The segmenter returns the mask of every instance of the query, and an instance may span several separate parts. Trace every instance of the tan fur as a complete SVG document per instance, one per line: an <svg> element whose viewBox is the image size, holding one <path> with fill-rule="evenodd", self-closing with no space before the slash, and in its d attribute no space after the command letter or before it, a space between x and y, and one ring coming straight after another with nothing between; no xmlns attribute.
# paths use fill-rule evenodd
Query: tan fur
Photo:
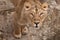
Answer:
<svg viewBox="0 0 60 40"><path fill-rule="evenodd" d="M21 1L18 6L16 10L17 10L15 14L14 15L14 32L13 33L16 38L21 38L22 35L22 34L27 33L29 32L27 30L29 29L26 27L35 27L35 25L36 27L35 22L39 22L38 26L37 24L38 28L40 28L43 22L47 16L48 5L45 1L45 3L41 3L37 0L33 1L35 0L21 0ZM20 36L18 36L19 34ZM26 31L27 31L27 32L26 33ZM16 37L16 35L17 35L17 36ZM21 35L20 35L20 34L21 34Z"/></svg>

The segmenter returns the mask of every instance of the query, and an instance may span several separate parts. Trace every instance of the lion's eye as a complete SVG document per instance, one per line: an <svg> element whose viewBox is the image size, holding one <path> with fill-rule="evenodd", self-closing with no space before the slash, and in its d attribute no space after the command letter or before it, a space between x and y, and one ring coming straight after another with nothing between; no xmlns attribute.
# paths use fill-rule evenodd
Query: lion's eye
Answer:
<svg viewBox="0 0 60 40"><path fill-rule="evenodd" d="M35 16L33 14L33 13L30 13L31 17Z"/></svg>
<svg viewBox="0 0 60 40"><path fill-rule="evenodd" d="M40 15L43 15L43 13L40 13Z"/></svg>
<svg viewBox="0 0 60 40"><path fill-rule="evenodd" d="M33 17L33 13L29 13L32 15Z"/></svg>

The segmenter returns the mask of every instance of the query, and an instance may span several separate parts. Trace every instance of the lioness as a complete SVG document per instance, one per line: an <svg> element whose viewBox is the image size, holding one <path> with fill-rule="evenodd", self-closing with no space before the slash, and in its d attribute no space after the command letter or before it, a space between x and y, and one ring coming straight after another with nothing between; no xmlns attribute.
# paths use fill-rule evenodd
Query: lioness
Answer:
<svg viewBox="0 0 60 40"><path fill-rule="evenodd" d="M22 34L24 34L28 33L28 28L26 27L31 27L38 28L38 30L41 26L43 22L47 16L48 5L47 2L43 3L39 2L41 1L35 0L21 0L17 9L16 13L14 15L15 19L14 20L14 32L13 33L14 37L19 38L21 38Z"/></svg>

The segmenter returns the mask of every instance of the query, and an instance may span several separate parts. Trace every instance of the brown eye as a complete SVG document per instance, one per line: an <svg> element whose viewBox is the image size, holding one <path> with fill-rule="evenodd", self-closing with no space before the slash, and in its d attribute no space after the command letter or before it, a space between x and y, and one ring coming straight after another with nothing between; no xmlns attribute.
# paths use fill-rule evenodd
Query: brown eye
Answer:
<svg viewBox="0 0 60 40"><path fill-rule="evenodd" d="M32 15L33 17L33 13L29 13Z"/></svg>
<svg viewBox="0 0 60 40"><path fill-rule="evenodd" d="M35 16L33 14L33 13L30 13L31 17Z"/></svg>
<svg viewBox="0 0 60 40"><path fill-rule="evenodd" d="M40 13L40 15L43 15L43 13Z"/></svg>

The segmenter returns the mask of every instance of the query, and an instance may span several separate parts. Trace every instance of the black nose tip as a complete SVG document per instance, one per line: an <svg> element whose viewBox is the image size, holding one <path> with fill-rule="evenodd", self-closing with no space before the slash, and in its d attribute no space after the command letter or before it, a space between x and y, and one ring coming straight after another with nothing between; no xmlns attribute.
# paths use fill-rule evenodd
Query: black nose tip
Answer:
<svg viewBox="0 0 60 40"><path fill-rule="evenodd" d="M36 25L40 23L38 22L34 22Z"/></svg>

